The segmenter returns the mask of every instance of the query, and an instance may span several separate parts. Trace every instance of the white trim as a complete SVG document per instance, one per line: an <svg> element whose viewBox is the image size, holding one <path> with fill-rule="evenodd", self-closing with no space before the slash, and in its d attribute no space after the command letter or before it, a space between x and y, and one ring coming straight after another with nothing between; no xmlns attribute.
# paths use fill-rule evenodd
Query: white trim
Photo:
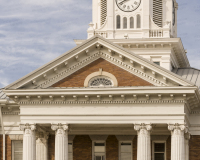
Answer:
<svg viewBox="0 0 200 160"><path fill-rule="evenodd" d="M133 159L133 142L131 141L119 141L119 154L118 152L119 156L119 160L121 160L121 144L122 142L127 143L131 143L131 160Z"/></svg>
<svg viewBox="0 0 200 160"><path fill-rule="evenodd" d="M11 152L12 156L12 160L15 160L14 153L15 147L14 146L14 142L18 141L22 141L22 142L23 143L23 141L24 140L13 140L11 141L12 149L12 154ZM22 151L22 158L23 156L23 149ZM24 145L22 144L22 146Z"/></svg>
<svg viewBox="0 0 200 160"><path fill-rule="evenodd" d="M166 149L167 145L166 147L166 141L152 141L152 160L154 160L154 144L157 143L164 143L165 145L165 154L164 152L165 158L164 156L165 159L163 160L166 160L166 156L167 154Z"/></svg>
<svg viewBox="0 0 200 160"><path fill-rule="evenodd" d="M119 86L118 85L118 82L115 76L112 74L108 72L102 71L100 68L99 72L96 72L92 73L86 77L85 81L84 82L84 87L89 87L89 81L93 78L97 76L104 76L108 77L112 80L114 88L115 87Z"/></svg>
<svg viewBox="0 0 200 160"><path fill-rule="evenodd" d="M100 143L104 143L105 145L105 160L106 160L106 139L105 141L99 140L93 140L92 143L92 160L96 160L94 158L94 144L95 142Z"/></svg>
<svg viewBox="0 0 200 160"><path fill-rule="evenodd" d="M68 141L68 156L69 154L69 143L71 143L72 145L72 160L73 160L74 155L73 154L73 147L74 143L73 145L73 140L72 141Z"/></svg>

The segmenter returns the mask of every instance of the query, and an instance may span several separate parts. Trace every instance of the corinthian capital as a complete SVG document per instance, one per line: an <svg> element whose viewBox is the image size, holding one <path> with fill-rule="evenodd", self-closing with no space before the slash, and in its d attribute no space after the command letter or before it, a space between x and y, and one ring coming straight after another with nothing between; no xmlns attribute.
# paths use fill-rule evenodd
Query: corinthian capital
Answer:
<svg viewBox="0 0 200 160"><path fill-rule="evenodd" d="M64 124L58 123L57 124L53 124L51 125L51 129L55 131L59 129L63 129L65 131L69 130L68 129L68 124Z"/></svg>
<svg viewBox="0 0 200 160"><path fill-rule="evenodd" d="M186 133L190 132L189 131L188 127L184 124L180 124L176 123L177 124L168 124L168 130L172 131L177 130L177 129L182 131Z"/></svg>
<svg viewBox="0 0 200 160"><path fill-rule="evenodd" d="M152 129L152 125L150 124L140 123L142 124L135 124L134 127L135 130L138 131L142 129L144 129L148 131L151 131Z"/></svg>
<svg viewBox="0 0 200 160"><path fill-rule="evenodd" d="M31 124L27 123L25 124L20 124L19 126L20 130L25 131L26 129L30 129L32 131L36 130L36 124Z"/></svg>

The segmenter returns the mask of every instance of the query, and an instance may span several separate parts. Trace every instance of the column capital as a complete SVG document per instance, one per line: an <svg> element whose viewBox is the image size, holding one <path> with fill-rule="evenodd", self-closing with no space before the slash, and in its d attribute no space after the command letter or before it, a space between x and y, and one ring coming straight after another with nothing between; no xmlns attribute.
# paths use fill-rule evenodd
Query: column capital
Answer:
<svg viewBox="0 0 200 160"><path fill-rule="evenodd" d="M188 140L190 140L191 135L188 131L185 135L185 139Z"/></svg>
<svg viewBox="0 0 200 160"><path fill-rule="evenodd" d="M190 132L189 131L188 126L184 125L186 124L180 124L176 123L174 124L168 124L168 130L173 131L177 129L182 131L186 133Z"/></svg>
<svg viewBox="0 0 200 160"><path fill-rule="evenodd" d="M56 124L51 124L51 129L55 131L57 131L59 129L63 129L64 131L68 131L69 127L68 129L68 124L64 124L58 123Z"/></svg>
<svg viewBox="0 0 200 160"><path fill-rule="evenodd" d="M134 124L134 128L137 132L138 131L142 129L146 129L144 130L151 131L152 129L152 125L150 124L140 123L142 124Z"/></svg>
<svg viewBox="0 0 200 160"><path fill-rule="evenodd" d="M25 123L27 124L20 124L19 126L20 130L25 131L27 129L32 130L30 131L35 131L36 129L36 124L32 123L34 124Z"/></svg>

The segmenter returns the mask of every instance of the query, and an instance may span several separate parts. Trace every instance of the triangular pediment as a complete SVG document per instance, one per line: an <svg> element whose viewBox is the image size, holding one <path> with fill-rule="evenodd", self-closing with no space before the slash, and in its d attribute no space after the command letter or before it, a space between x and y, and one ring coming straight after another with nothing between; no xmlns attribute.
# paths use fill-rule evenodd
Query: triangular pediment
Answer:
<svg viewBox="0 0 200 160"><path fill-rule="evenodd" d="M6 87L5 89L22 89L47 88L52 86L65 79L71 76L90 64L91 64L99 59L102 59L132 75L139 78L143 81L155 86L193 86L194 84L171 72L131 52L99 36L95 36L78 46L54 60L31 73L15 82Z"/></svg>
<svg viewBox="0 0 200 160"><path fill-rule="evenodd" d="M133 74L113 64L102 58L100 58L82 68L71 75L67 77L52 85L51 87L85 87L84 84L85 81L87 77L93 73L98 73L100 69L104 72L106 72L112 74L115 78L116 76L118 86L153 86L152 84Z"/></svg>

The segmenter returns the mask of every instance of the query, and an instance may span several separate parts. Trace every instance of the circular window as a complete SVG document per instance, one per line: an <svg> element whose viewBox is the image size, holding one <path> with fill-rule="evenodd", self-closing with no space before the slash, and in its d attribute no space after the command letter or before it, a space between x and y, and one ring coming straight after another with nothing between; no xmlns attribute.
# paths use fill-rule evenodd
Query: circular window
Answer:
<svg viewBox="0 0 200 160"><path fill-rule="evenodd" d="M97 76L93 78L89 81L89 86L92 87L112 87L113 86L113 82L112 81L109 77L103 76Z"/></svg>

